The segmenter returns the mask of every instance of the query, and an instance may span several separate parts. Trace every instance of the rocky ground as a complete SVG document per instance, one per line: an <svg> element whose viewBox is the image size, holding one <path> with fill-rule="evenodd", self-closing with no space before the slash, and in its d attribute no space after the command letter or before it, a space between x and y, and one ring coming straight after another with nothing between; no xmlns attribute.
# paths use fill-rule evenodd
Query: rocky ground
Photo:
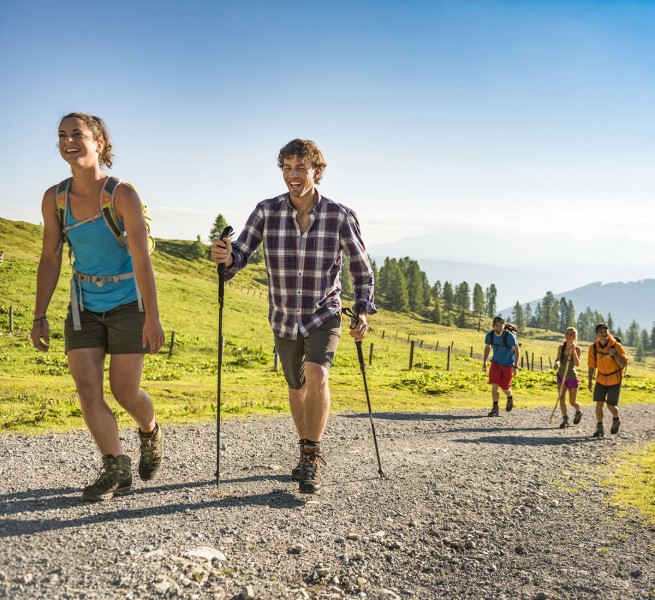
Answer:
<svg viewBox="0 0 655 600"><path fill-rule="evenodd" d="M598 441L590 438L595 423L589 406L581 424L564 431L548 424L550 409L514 411L493 419L480 412L377 414L375 419L384 477L380 479L367 414L341 414L330 417L325 443L324 488L319 496L301 495L288 475L298 453L290 418L223 421L220 487L215 484L215 424L165 427L166 462L157 479L147 485L136 479L132 493L105 503L91 504L81 500L81 486L93 480L101 464L88 432L33 437L0 437L0 597L14 598L344 598L644 599L655 597L655 528L614 510L599 482L603 464L631 446L655 439L655 405L624 407L622 432ZM135 431L123 432L127 452L138 461L138 443Z"/></svg>

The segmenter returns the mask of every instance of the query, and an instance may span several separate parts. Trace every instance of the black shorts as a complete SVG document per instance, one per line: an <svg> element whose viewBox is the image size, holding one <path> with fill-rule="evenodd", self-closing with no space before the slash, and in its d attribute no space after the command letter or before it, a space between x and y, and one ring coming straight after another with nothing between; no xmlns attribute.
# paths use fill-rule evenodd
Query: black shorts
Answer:
<svg viewBox="0 0 655 600"><path fill-rule="evenodd" d="M341 315L334 315L306 337L299 334L295 340L288 339L275 336L275 344L288 386L292 389L301 389L305 382L305 362L316 363L329 369L333 363L341 334Z"/></svg>
<svg viewBox="0 0 655 600"><path fill-rule="evenodd" d="M621 386L620 383L608 386L596 382L594 387L593 400L596 402L605 402L609 405L614 406L618 405Z"/></svg>
<svg viewBox="0 0 655 600"><path fill-rule="evenodd" d="M145 320L145 312L139 311L138 303L135 301L118 307L106 312L96 312L85 310L80 312L81 330L74 331L70 304L65 322L65 352L82 348L105 348L107 354L145 354L150 352L149 344L143 347L142 342L142 337Z"/></svg>

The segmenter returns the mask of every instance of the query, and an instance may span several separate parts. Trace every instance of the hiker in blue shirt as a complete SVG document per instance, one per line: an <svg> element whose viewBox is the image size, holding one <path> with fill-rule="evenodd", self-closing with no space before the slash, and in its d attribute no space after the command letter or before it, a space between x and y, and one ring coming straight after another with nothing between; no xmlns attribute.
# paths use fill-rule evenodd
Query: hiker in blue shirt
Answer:
<svg viewBox="0 0 655 600"><path fill-rule="evenodd" d="M493 330L486 334L483 362L483 371L487 373L487 362L491 348L493 347L493 354L489 371L489 382L492 387L492 395L493 407L487 416L494 417L500 416L498 405L500 393L498 388L502 389L507 398L506 411L510 412L513 407L513 397L511 387L512 378L516 372L520 353L516 335L516 328L510 323L506 324L504 318L497 315L493 320Z"/></svg>
<svg viewBox="0 0 655 600"><path fill-rule="evenodd" d="M115 398L137 423L140 442L139 477L145 481L152 479L160 468L162 459L162 432L156 420L152 399L140 386L145 353L156 353L164 345L165 335L160 322L155 279L149 253L149 233L143 206L135 189L106 173L103 168L112 168L113 156L109 133L101 118L83 113L70 113L60 121L58 134L60 155L70 168L73 176L46 190L41 205L44 223L42 249L37 276L37 285L31 341L37 350L47 353L50 343L50 326L46 312L58 282L62 260L62 247L65 242L70 246L72 262L71 299L64 328L66 352L69 368L76 385L84 420L102 456L103 467L96 481L83 489L82 496L87 501L107 500L130 489L132 482L131 458L124 453L117 422L104 394L104 374L106 358L109 354L109 385ZM116 235L111 226L114 218L120 226L120 235Z"/></svg>

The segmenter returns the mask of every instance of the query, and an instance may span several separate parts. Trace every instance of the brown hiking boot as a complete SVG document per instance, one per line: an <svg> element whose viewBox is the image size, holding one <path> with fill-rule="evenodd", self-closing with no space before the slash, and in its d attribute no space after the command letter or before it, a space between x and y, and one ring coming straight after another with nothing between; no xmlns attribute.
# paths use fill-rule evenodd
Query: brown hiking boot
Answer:
<svg viewBox="0 0 655 600"><path fill-rule="evenodd" d="M140 447L139 476L143 481L150 481L156 474L161 466L163 454L163 433L160 426L157 423L153 432L145 433L138 429L140 441Z"/></svg>
<svg viewBox="0 0 655 600"><path fill-rule="evenodd" d="M620 418L618 417L614 417L610 431L611 434L617 434L619 430L620 426Z"/></svg>
<svg viewBox="0 0 655 600"><path fill-rule="evenodd" d="M492 410L488 413L488 417L498 417L499 415L499 408L497 403L494 403L492 407Z"/></svg>
<svg viewBox="0 0 655 600"><path fill-rule="evenodd" d="M604 427L602 422L597 422L597 427L595 431L591 437L598 438L604 437Z"/></svg>
<svg viewBox="0 0 655 600"><path fill-rule="evenodd" d="M568 416L563 416L563 419L559 427L560 429L564 429L569 427L569 420Z"/></svg>
<svg viewBox="0 0 655 600"><path fill-rule="evenodd" d="M573 422L575 425L579 424L582 418L582 411L577 411L575 414Z"/></svg>
<svg viewBox="0 0 655 600"><path fill-rule="evenodd" d="M321 486L320 463L326 464L322 457L321 444L305 440L302 446L301 468L300 477L299 490L301 493L314 494L319 492Z"/></svg>
<svg viewBox="0 0 655 600"><path fill-rule="evenodd" d="M126 455L120 455L115 457L111 455L106 455L102 457L103 467L95 483L84 487L82 496L85 500L94 501L110 500L114 495L129 492L132 483L131 468L131 459Z"/></svg>
<svg viewBox="0 0 655 600"><path fill-rule="evenodd" d="M506 410L507 412L511 412L513 408L513 400L514 402L513 396L508 396L506 402Z"/></svg>

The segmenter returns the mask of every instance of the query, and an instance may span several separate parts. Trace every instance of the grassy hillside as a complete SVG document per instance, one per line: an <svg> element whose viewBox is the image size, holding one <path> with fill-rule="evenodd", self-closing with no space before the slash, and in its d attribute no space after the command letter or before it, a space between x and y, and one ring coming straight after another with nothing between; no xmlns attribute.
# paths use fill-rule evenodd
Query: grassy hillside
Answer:
<svg viewBox="0 0 655 600"><path fill-rule="evenodd" d="M4 261L0 268L0 360L3 376L0 386L0 431L55 429L83 426L72 380L68 374L63 345L63 321L67 305L70 269L65 258L60 281L49 311L53 345L47 354L35 352L29 340L41 228L30 224L0 219L0 251L4 251ZM144 387L154 396L162 421L190 422L214 417L216 392L217 320L217 285L214 265L205 259L189 259L193 242L159 240L153 259L158 285L161 316L169 342L174 331L175 345L171 357L167 346L158 355L145 358ZM366 370L374 410L409 410L488 407L489 390L479 357L490 323L483 323L483 331L442 327L404 315L382 310L370 319L371 333L364 344L367 359L371 342L374 347L372 365ZM223 381L223 406L226 414L271 413L287 411L286 388L281 370L273 371L273 338L267 319L266 277L262 266L252 265L240 273L227 285L224 315L226 350ZM556 394L553 372L548 367L562 335L528 329L519 333L524 355L534 355L536 371L520 370L514 387L518 408L554 405ZM332 373L332 409L362 410L366 405L354 344L350 342L346 329ZM621 402L647 402L655 388L655 366L652 358L642 365L631 362ZM447 355L443 350L451 344L454 350L450 371L446 370ZM409 371L409 340L415 340L413 369ZM591 406L590 393L581 390L582 403ZM13 307L14 330L9 334L9 307ZM121 410L114 408L122 424L130 423ZM538 370L541 358L545 370Z"/></svg>

